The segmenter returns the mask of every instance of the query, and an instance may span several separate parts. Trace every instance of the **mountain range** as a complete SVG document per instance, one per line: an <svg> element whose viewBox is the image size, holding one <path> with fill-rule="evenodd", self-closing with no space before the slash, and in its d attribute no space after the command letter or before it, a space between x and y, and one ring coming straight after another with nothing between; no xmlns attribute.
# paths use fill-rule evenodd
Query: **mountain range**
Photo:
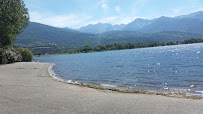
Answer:
<svg viewBox="0 0 203 114"><path fill-rule="evenodd" d="M117 25L113 25L104 23L100 23L93 25L91 24L87 26L83 27L79 29L80 32L97 34L98 33L106 32L115 30L124 31L135 31L148 33L152 33L166 31L176 31L183 32L202 33L203 31L203 11L199 11L188 15L185 15L173 17L167 17L163 16L158 18L150 19L152 20L138 18L136 19L132 22L126 25L123 25L125 24L119 26Z"/></svg>
<svg viewBox="0 0 203 114"><path fill-rule="evenodd" d="M17 36L17 39L15 43L15 47L24 47L29 48L32 52L36 54L37 52L46 53L58 53L64 50L84 47L82 46L87 45L92 45L90 46L102 45L111 43L144 42L158 42L179 41L183 41L183 40L195 37L203 37L203 13L201 10L200 12L196 12L188 15L184 15L175 17L164 17L164 16L150 20L144 19L139 18L128 24L115 25L100 23L94 25L90 25L83 27L78 30L74 30L66 28L58 28L38 23L32 22L29 23L28 27L25 28L24 32Z"/></svg>
<svg viewBox="0 0 203 114"><path fill-rule="evenodd" d="M99 23L97 24L90 24L86 26L80 28L79 31L85 33L86 33L96 34L110 31L119 30L120 30L126 25L124 24L117 25L119 24L115 25L113 25L106 23Z"/></svg>

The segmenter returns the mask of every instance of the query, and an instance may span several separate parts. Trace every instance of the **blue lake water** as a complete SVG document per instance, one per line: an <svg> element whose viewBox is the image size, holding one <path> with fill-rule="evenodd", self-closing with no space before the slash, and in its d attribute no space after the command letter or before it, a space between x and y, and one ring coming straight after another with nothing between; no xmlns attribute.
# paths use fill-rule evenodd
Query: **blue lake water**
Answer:
<svg viewBox="0 0 203 114"><path fill-rule="evenodd" d="M198 44L181 45L147 48L126 50L112 51L102 52L86 53L66 55L59 55L39 57L38 56L36 61L45 62L55 63L52 69L55 73L57 77L61 78L65 81L73 82L78 83L83 83L98 86L102 86L112 88L124 89L137 90L145 90L161 92L179 92L188 93L199 96L203 96L203 42Z"/></svg>

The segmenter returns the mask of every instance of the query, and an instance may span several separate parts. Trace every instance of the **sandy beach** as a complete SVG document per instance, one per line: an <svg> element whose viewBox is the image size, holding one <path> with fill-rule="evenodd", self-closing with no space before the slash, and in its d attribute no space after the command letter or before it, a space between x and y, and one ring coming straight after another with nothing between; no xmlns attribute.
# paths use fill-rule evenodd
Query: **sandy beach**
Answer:
<svg viewBox="0 0 203 114"><path fill-rule="evenodd" d="M0 65L0 114L4 114L13 113L17 114L54 113L54 114L59 113L59 114L64 113L122 113L145 114L203 114L203 100L197 99L192 99L178 98L168 97L157 95L131 94L114 92L110 91L105 91L72 85L59 82L54 80L50 77L47 69L52 64L46 63L29 62L31 63L17 63L5 65Z"/></svg>

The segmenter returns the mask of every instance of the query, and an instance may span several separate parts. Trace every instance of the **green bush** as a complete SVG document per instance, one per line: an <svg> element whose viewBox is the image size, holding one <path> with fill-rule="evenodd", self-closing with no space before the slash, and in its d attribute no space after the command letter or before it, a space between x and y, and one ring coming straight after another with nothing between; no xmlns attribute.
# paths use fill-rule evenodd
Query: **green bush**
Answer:
<svg viewBox="0 0 203 114"><path fill-rule="evenodd" d="M7 60L5 51L2 49L0 49L0 64L7 64L8 62L8 60Z"/></svg>
<svg viewBox="0 0 203 114"><path fill-rule="evenodd" d="M43 54L39 52L38 53L37 51L37 55L40 56Z"/></svg>
<svg viewBox="0 0 203 114"><path fill-rule="evenodd" d="M63 51L61 52L65 54L69 52L67 50L63 50Z"/></svg>
<svg viewBox="0 0 203 114"><path fill-rule="evenodd" d="M22 62L31 62L33 58L33 54L29 49L25 48L17 48L17 49L21 55L22 57Z"/></svg>

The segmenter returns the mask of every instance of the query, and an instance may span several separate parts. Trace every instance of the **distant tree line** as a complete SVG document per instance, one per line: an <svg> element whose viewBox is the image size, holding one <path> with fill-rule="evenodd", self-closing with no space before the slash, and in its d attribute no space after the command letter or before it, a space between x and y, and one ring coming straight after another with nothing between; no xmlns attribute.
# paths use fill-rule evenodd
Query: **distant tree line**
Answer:
<svg viewBox="0 0 203 114"><path fill-rule="evenodd" d="M203 39L201 38L193 38L186 40L182 41L178 41L174 42L170 41L171 42L156 42L140 43L117 43L104 45L100 45L93 47L89 46L91 45L86 45L82 48L79 48L67 50L63 50L62 53L67 53L71 54L78 53L84 53L93 52L108 51L115 50L132 49L138 48L155 47L160 46L175 45L184 44L199 43L203 42Z"/></svg>

